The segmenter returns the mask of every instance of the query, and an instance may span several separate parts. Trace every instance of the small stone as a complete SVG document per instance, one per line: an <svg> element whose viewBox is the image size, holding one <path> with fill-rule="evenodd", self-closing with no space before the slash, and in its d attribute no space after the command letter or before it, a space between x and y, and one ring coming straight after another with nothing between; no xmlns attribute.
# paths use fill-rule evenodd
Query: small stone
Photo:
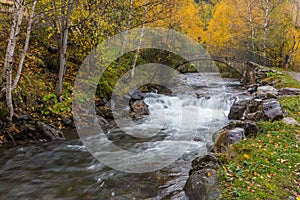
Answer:
<svg viewBox="0 0 300 200"><path fill-rule="evenodd" d="M278 90L276 89L272 86L261 86L257 88L257 94L267 94L276 95L274 96L278 95Z"/></svg>
<svg viewBox="0 0 300 200"><path fill-rule="evenodd" d="M287 125L291 125L300 126L300 123L293 118L291 117L285 117L284 119L283 117L283 122L287 124Z"/></svg>
<svg viewBox="0 0 300 200"><path fill-rule="evenodd" d="M300 89L296 88L283 88L279 90L278 93L280 95L300 95Z"/></svg>

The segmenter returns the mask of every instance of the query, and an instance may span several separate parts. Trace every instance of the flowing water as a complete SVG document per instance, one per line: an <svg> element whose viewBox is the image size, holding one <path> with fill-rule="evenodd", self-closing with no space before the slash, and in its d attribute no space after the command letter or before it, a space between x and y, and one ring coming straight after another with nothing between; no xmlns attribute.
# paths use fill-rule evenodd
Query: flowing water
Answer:
<svg viewBox="0 0 300 200"><path fill-rule="evenodd" d="M93 157L79 139L72 139L62 142L45 143L0 149L0 199L102 199L122 200L133 199L187 199L183 190L193 158L206 153L206 144L211 141L212 134L227 123L227 117L230 106L236 97L243 97L240 87L239 82L231 79L218 79L216 74L210 74L210 81L208 85L202 74L186 74L180 76L173 95L169 96L161 94L147 94L146 99L151 115L137 125L124 127L121 131L119 127L111 127L106 134L108 139L124 149L140 151L154 152L163 158L170 152L175 151L179 146L170 145L167 151L161 147L164 143L171 144L176 140L176 145L186 146L185 152L172 162L162 169L143 173L128 173L116 170L106 166ZM133 167L144 158L129 160L125 157L118 162L130 162Z"/></svg>

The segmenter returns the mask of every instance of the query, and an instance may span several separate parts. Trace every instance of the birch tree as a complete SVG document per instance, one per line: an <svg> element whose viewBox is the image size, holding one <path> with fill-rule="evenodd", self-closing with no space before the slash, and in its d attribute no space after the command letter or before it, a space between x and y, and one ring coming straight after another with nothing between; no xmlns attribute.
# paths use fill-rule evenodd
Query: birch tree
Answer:
<svg viewBox="0 0 300 200"><path fill-rule="evenodd" d="M139 43L135 53L133 63L132 62L131 78L133 78L134 77L135 69L138 58L138 57L140 50L142 42L144 35L145 24L147 19L148 6L147 3L148 5L148 0L145 1L144 10L144 14L141 32L139 40Z"/></svg>
<svg viewBox="0 0 300 200"><path fill-rule="evenodd" d="M23 65L28 48L29 44L31 29L34 17L34 13L37 0L34 0L29 17L29 21L27 29L25 42L23 50L20 59L16 76L13 82L13 73L12 75L13 68L15 51L19 33L20 33L20 29L25 11L26 11L26 0L14 0L14 9L12 21L8 42L5 58L3 70L2 77L3 82L1 92L5 94L5 99L9 114L8 119L12 121L14 110L13 106L12 93L13 89L16 87L21 75Z"/></svg>
<svg viewBox="0 0 300 200"><path fill-rule="evenodd" d="M271 15L274 11L283 1L284 0L261 0L261 9L262 9L264 13L263 22L263 42L262 46L263 50L263 55L266 59L267 55L267 46L268 34L268 30L270 26L270 17Z"/></svg>
<svg viewBox="0 0 300 200"><path fill-rule="evenodd" d="M300 1L298 0L291 0L289 1L291 8L291 21L293 22L293 26L291 30L290 29L290 34L287 36L292 38L292 44L289 50L288 51L288 58L286 64L286 69L287 69L290 63L294 53L298 50L299 46L300 34L299 28L300 30L300 24L299 20L300 14Z"/></svg>

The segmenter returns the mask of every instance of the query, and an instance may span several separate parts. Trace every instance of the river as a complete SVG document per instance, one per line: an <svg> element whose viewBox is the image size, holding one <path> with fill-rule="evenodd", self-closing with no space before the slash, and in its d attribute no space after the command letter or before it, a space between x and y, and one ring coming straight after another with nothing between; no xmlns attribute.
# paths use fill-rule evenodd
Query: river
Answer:
<svg viewBox="0 0 300 200"><path fill-rule="evenodd" d="M118 200L149 199L153 200L168 199L187 199L183 190L190 168L191 162L195 157L206 153L206 144L211 141L212 134L227 123L227 117L231 105L237 97L241 98L245 97L238 81L233 79L213 79L217 74L210 75L211 83L209 88L201 73L179 75L178 84L172 96L160 94L148 94L145 101L149 106L151 115L140 124L138 128L146 130L150 129L149 124L163 110L165 114L164 127L158 131L152 139L135 141L133 146L132 136L136 133L133 126L126 127L126 132L132 134L126 137L122 131L116 127L111 128L107 133L108 138L116 144L128 149L137 148L146 149L150 151L159 149L164 142L173 142L173 136L181 119L178 115L179 106L187 108L181 114L189 117L184 122L183 127L196 127L197 130L190 130L179 136L176 140L187 146L186 151L166 167L153 171L142 173L128 173L116 170L106 166L93 157L78 138L60 142L52 142L5 148L0 149L0 199L37 199L46 200L57 199L61 200L82 199L107 199ZM139 160L131 160L133 166ZM165 154L162 149L158 154ZM122 162L129 162L125 157ZM198 119L195 123L194 117Z"/></svg>

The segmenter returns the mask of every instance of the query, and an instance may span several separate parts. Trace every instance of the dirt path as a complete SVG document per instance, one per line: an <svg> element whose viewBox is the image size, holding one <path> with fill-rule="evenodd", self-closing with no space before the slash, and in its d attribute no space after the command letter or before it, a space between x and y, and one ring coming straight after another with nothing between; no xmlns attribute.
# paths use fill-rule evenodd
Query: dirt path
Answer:
<svg viewBox="0 0 300 200"><path fill-rule="evenodd" d="M299 83L300 81L300 73L292 72L287 72L287 73L297 80Z"/></svg>

